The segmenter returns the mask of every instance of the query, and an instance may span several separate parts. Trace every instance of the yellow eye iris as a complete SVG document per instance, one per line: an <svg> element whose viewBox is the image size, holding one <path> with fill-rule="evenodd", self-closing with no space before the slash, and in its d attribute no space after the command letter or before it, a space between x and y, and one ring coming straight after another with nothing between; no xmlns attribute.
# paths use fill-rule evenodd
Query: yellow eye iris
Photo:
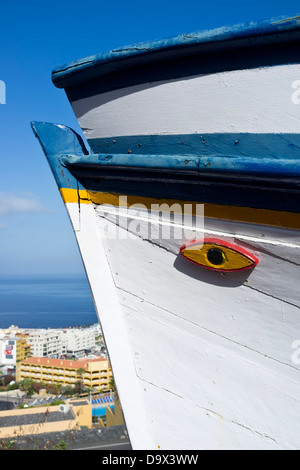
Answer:
<svg viewBox="0 0 300 470"><path fill-rule="evenodd" d="M180 250L182 256L195 263L201 266L212 270L225 271L234 271L247 269L255 266L259 260L242 248L233 245L223 241L214 239L207 239L203 241L195 241L182 246Z"/></svg>

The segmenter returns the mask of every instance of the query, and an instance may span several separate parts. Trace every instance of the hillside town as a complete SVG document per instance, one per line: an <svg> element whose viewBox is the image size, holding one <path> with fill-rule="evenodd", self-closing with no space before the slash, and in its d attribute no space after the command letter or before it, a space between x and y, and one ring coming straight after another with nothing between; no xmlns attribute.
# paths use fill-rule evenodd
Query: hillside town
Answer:
<svg viewBox="0 0 300 470"><path fill-rule="evenodd" d="M82 428L88 429L124 425L121 407L116 394L113 376L100 326L96 324L85 327L72 327L61 329L24 329L13 325L6 329L0 329L0 440L19 436L42 435L68 429L78 430ZM43 422L41 426L41 415Z"/></svg>

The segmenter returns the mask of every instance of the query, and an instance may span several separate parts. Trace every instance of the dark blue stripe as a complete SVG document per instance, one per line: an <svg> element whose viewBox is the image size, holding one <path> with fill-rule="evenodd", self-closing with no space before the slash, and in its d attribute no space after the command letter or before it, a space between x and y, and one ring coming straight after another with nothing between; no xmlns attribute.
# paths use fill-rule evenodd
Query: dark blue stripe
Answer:
<svg viewBox="0 0 300 470"><path fill-rule="evenodd" d="M136 171L113 168L104 168L100 170L92 167L78 168L74 166L71 171L86 190L147 197L162 199L171 199L204 203L256 208L261 209L272 209L277 211L300 212L300 204L299 177L297 186L289 181L279 180L274 181L263 178L256 178L252 179L243 175L226 177L217 174L185 175L173 175L169 173Z"/></svg>
<svg viewBox="0 0 300 470"><path fill-rule="evenodd" d="M216 133L211 134L171 135L129 136L93 139L88 140L89 145L94 153L121 154L150 155L183 155L212 156L221 157L226 156L237 157L277 159L288 159L292 160L300 159L300 134L267 134L233 133Z"/></svg>

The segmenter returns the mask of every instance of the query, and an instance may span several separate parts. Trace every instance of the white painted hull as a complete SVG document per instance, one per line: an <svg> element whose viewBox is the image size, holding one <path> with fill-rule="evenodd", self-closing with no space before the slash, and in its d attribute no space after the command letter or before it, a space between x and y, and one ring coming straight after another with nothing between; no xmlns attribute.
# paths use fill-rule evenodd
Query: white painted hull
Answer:
<svg viewBox="0 0 300 470"><path fill-rule="evenodd" d="M123 136L204 134L209 133L298 133L299 129L299 89L300 64L257 68L250 70L227 71L220 73L188 77L184 79L163 81L138 85L80 99L71 103L75 114L87 139L107 138Z"/></svg>
<svg viewBox="0 0 300 470"><path fill-rule="evenodd" d="M88 276L110 356L133 449L298 449L299 422L297 416L299 393L299 369L292 346L299 335L299 298L297 284L290 281L298 278L300 258L299 232L291 231L284 233L281 229L254 227L249 233L248 224L235 224L218 221L207 221L203 231L209 235L228 232L226 239L250 248L260 258L260 263L250 276L239 285L241 278L232 273L224 275L202 270L178 256L178 246L186 240L150 241L141 237L140 226L133 239L127 239L125 228L122 240L104 236L110 223L114 226L114 218L98 206L81 205L79 221L78 204L67 204ZM128 216L143 218L136 211Z"/></svg>
<svg viewBox="0 0 300 470"><path fill-rule="evenodd" d="M300 271L300 224L299 220L300 142L299 126L300 112L299 18L295 18L180 36L169 40L116 50L74 62L53 72L54 85L64 88L92 152L87 152L78 136L65 126L37 123L33 126L50 164L73 225L96 305L133 449L155 450L250 449L299 449L299 427L300 301L298 285ZM190 262L180 254L180 247L202 237L216 239L247 252L259 263L250 269L239 266L235 272L212 271ZM170 222L165 211L161 219L132 204L144 204L148 209L151 202L161 204L204 204L204 226L199 215L195 232L190 216L181 220L177 213ZM176 237L163 237L161 227L184 228ZM130 199L129 209L116 200L121 196Z"/></svg>

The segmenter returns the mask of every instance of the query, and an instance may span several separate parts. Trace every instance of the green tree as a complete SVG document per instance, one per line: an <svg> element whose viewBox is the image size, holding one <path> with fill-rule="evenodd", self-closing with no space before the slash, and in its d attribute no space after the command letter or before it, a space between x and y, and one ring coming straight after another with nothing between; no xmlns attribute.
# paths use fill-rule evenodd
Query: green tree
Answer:
<svg viewBox="0 0 300 470"><path fill-rule="evenodd" d="M61 392L63 395L70 396L74 395L75 391L74 387L70 386L71 385L67 385L62 388Z"/></svg>
<svg viewBox="0 0 300 470"><path fill-rule="evenodd" d="M19 389L26 392L27 396L31 396L35 393L34 386L33 387L34 383L31 379L27 379L27 378L22 381L21 381L19 385Z"/></svg>
<svg viewBox="0 0 300 470"><path fill-rule="evenodd" d="M60 393L61 391L61 385L59 384L46 384L46 392L50 394L56 395Z"/></svg>
<svg viewBox="0 0 300 470"><path fill-rule="evenodd" d="M77 376L79 377L78 386L78 392L81 393L82 393L83 385L83 379L82 381L83 374L87 371L83 368L79 368L77 371Z"/></svg>
<svg viewBox="0 0 300 470"><path fill-rule="evenodd" d="M111 378L109 384L110 389L113 391L114 391L116 390L114 378Z"/></svg>

